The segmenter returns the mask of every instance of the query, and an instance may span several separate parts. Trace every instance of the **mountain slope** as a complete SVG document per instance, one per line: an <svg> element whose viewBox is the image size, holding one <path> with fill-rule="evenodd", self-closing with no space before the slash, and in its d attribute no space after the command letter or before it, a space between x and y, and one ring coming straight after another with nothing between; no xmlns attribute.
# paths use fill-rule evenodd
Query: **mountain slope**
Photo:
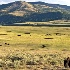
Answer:
<svg viewBox="0 0 70 70"><path fill-rule="evenodd" d="M9 3L7 7L7 3L4 8L4 5L0 6L0 11L1 13L5 13L14 15L19 16L23 16L23 15L28 13L29 15L31 11L32 12L36 12L36 8L32 7L34 6L26 2L19 1L11 3Z"/></svg>
<svg viewBox="0 0 70 70"><path fill-rule="evenodd" d="M70 6L64 5L55 4L51 4L43 2L38 1L40 2L30 2L28 3L35 4L44 5L55 8L61 8L69 10L68 9L70 10Z"/></svg>
<svg viewBox="0 0 70 70"><path fill-rule="evenodd" d="M65 19L70 19L70 6L55 4L50 4L43 2L29 2L21 1L17 1L15 2L14 2L7 4L0 5L0 24L10 24L18 22L34 21L38 21L36 22L41 21L48 21L52 20Z"/></svg>

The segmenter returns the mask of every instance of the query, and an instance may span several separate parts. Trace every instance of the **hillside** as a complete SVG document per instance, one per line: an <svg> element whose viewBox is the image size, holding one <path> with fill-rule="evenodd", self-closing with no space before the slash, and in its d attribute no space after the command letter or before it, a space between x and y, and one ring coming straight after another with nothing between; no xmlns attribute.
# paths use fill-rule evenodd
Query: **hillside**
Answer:
<svg viewBox="0 0 70 70"><path fill-rule="evenodd" d="M11 24L20 22L33 21L37 22L41 21L41 22L45 21L49 21L53 20L51 21L56 20L66 19L69 20L70 18L70 6L55 4L50 4L43 2L29 2L21 1L17 1L15 2L14 2L7 4L0 5L0 24L4 25L5 24Z"/></svg>

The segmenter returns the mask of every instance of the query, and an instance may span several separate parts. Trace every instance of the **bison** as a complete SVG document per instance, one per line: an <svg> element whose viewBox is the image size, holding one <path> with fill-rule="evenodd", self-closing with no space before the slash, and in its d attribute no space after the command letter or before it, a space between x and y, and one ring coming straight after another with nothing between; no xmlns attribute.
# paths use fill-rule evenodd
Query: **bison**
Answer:
<svg viewBox="0 0 70 70"><path fill-rule="evenodd" d="M67 57L64 61L64 67L66 68L70 68L70 57Z"/></svg>

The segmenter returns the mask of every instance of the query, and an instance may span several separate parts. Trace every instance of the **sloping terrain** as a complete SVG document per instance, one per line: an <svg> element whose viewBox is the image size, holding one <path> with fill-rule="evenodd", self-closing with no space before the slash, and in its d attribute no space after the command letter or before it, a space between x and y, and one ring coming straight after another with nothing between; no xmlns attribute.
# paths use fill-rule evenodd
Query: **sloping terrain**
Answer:
<svg viewBox="0 0 70 70"><path fill-rule="evenodd" d="M29 2L21 1L17 1L12 3L0 5L0 24L10 24L20 22L33 21L37 22L41 21L41 22L45 21L56 20L66 19L69 20L70 18L70 6L55 4L50 4L43 2Z"/></svg>

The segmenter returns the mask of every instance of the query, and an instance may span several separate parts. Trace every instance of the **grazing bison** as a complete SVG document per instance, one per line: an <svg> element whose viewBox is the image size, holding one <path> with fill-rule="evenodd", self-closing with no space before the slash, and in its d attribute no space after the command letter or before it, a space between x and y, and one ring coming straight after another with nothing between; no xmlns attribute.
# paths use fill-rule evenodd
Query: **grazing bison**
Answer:
<svg viewBox="0 0 70 70"><path fill-rule="evenodd" d="M66 68L70 68L70 58L68 56L68 58L64 60L64 67Z"/></svg>
<svg viewBox="0 0 70 70"><path fill-rule="evenodd" d="M5 43L5 45L9 45L9 43Z"/></svg>
<svg viewBox="0 0 70 70"><path fill-rule="evenodd" d="M2 46L1 44L0 46Z"/></svg>
<svg viewBox="0 0 70 70"><path fill-rule="evenodd" d="M45 48L47 46L43 45L42 44L42 48Z"/></svg>
<svg viewBox="0 0 70 70"><path fill-rule="evenodd" d="M16 36L20 36L22 35L18 35Z"/></svg>

